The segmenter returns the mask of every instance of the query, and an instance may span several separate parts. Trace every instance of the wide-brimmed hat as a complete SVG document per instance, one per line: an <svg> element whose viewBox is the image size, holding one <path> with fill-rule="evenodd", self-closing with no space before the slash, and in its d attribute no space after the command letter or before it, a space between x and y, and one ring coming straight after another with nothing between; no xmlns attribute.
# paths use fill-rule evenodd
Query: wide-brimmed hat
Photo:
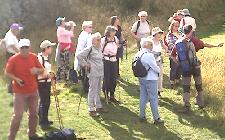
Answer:
<svg viewBox="0 0 225 140"><path fill-rule="evenodd" d="M145 11L140 11L138 14L139 17L144 16L148 16L147 12Z"/></svg>
<svg viewBox="0 0 225 140"><path fill-rule="evenodd" d="M82 28L86 26L92 26L93 22L91 21L83 21L82 26Z"/></svg>
<svg viewBox="0 0 225 140"><path fill-rule="evenodd" d="M113 26L107 26L105 30L108 31L117 31L117 28Z"/></svg>
<svg viewBox="0 0 225 140"><path fill-rule="evenodd" d="M163 33L163 31L158 27L154 27L152 30L152 36L156 35L158 33Z"/></svg>
<svg viewBox="0 0 225 140"><path fill-rule="evenodd" d="M188 9L184 9L182 10L184 15L185 16L190 16L190 13Z"/></svg>
<svg viewBox="0 0 225 140"><path fill-rule="evenodd" d="M48 40L46 40L42 41L42 43L40 44L40 48L43 49L47 48L48 47L56 45L56 43L53 43Z"/></svg>

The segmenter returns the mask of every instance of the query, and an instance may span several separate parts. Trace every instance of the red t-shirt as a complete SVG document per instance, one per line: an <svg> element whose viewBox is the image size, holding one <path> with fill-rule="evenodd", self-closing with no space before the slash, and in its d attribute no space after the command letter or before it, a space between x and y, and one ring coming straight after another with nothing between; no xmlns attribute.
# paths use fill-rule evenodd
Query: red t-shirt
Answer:
<svg viewBox="0 0 225 140"><path fill-rule="evenodd" d="M37 55L33 53L29 53L28 57L24 57L22 56L18 53L19 54L16 54L9 59L7 63L6 68L7 73L13 74L14 75L24 81L24 86L20 86L17 82L13 81L13 89L14 93L22 93L20 94L34 93L36 92L38 88L37 83L37 76L31 74L30 69L34 67L41 68L42 68L42 66L38 60Z"/></svg>

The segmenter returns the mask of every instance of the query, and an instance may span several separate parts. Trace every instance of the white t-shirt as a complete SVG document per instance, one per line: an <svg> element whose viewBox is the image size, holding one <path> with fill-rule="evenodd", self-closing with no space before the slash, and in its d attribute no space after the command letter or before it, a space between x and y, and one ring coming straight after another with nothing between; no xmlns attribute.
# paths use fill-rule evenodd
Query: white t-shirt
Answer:
<svg viewBox="0 0 225 140"><path fill-rule="evenodd" d="M159 55L162 51L163 47L161 43L159 42L160 43L156 45L153 40L153 47L152 51L154 55L156 58L155 58L157 62L158 61L161 60L161 56L158 56L158 53ZM157 56L158 57L156 57L156 56Z"/></svg>
<svg viewBox="0 0 225 140"><path fill-rule="evenodd" d="M84 49L84 48L92 46L92 44L91 33L85 32L87 31L82 31L79 36L78 39L78 41L75 55L74 64L74 70L77 70L79 66L78 63L77 57L76 57L78 53Z"/></svg>
<svg viewBox="0 0 225 140"><path fill-rule="evenodd" d="M137 35L139 38L142 38L150 36L150 29L151 31L150 26L147 21L144 22L140 21L140 25L138 29L138 31L137 28L138 21L136 21L133 25L131 30L132 32L136 32L136 29L137 31Z"/></svg>
<svg viewBox="0 0 225 140"><path fill-rule="evenodd" d="M193 29L194 32L196 29L196 23L194 18L189 16L186 17L182 18L180 24L180 26L181 30L183 26L186 25L191 25Z"/></svg>
<svg viewBox="0 0 225 140"><path fill-rule="evenodd" d="M16 36L10 31L12 30L9 30L6 34L4 39L6 44L6 48L7 52L14 54L17 53L13 50L14 49L9 46L13 45L17 48L19 49L18 44L18 40Z"/></svg>

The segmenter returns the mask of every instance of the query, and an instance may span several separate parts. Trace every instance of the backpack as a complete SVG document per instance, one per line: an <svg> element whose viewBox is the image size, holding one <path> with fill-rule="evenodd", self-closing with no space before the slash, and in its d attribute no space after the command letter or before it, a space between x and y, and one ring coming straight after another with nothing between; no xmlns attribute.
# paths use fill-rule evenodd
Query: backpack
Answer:
<svg viewBox="0 0 225 140"><path fill-rule="evenodd" d="M132 67L133 73L135 77L143 77L147 76L148 72L150 69L150 68L147 70L144 65L143 65L141 61L141 57L146 53L148 52L144 52L142 55L132 62Z"/></svg>
<svg viewBox="0 0 225 140"><path fill-rule="evenodd" d="M137 25L136 31L134 32L136 36L138 30L140 26L140 20L138 20ZM150 21L148 20L146 20L149 25L150 25Z"/></svg>
<svg viewBox="0 0 225 140"><path fill-rule="evenodd" d="M196 55L195 47L194 46L192 42L188 42L186 43L182 42L178 42L177 44L176 42L176 49L178 56L179 63L181 67L182 72L187 73L187 72L191 72L196 66L200 66L201 64L201 63L198 59Z"/></svg>
<svg viewBox="0 0 225 140"><path fill-rule="evenodd" d="M74 140L78 139L76 137L76 131L72 129L65 128L59 131L55 131L55 132L53 131L47 132L45 135L47 139L48 140Z"/></svg>

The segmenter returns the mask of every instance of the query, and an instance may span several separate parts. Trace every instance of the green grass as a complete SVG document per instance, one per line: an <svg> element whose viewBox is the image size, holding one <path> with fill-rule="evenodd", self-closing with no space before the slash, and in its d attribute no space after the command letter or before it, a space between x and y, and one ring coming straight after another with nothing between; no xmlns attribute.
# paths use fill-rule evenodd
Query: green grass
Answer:
<svg viewBox="0 0 225 140"><path fill-rule="evenodd" d="M129 50L128 60L124 59L121 63L121 73L122 80L118 84L116 91L116 97L123 103L120 105L106 104L102 95L102 103L110 112L107 114L102 114L100 118L92 118L88 115L87 104L87 95L83 95L78 115L78 106L81 95L81 89L79 85L75 85L65 88L58 97L60 102L61 112L63 118L64 126L67 128L73 128L77 131L79 138L93 139L108 140L112 139L119 140L135 140L140 139L163 140L221 140L225 139L225 127L224 120L217 116L219 112L215 110L212 110L213 104L211 104L204 110L199 110L194 107L194 98L192 97L191 102L193 111L189 114L181 114L176 111L182 106L182 90L179 85L176 90L169 89L168 76L169 69L168 58L165 58L165 62L164 67L165 71L164 76L164 90L162 94L162 97L159 101L159 111L161 116L165 121L165 126L157 126L153 124L152 115L149 108L149 103L146 110L148 123L143 123L139 122L139 102L138 81L133 75L131 69L131 61L136 50L132 46ZM12 100L12 96L6 93L6 87L3 81L0 81L0 140L6 140L13 109L9 105ZM26 132L27 126L27 113L25 113L21 124L20 129L17 135L17 140L27 140L27 136ZM49 118L54 121L53 129L58 129L58 124L54 99L52 96ZM51 131L49 130L42 130L38 126L38 134L44 135L45 131ZM216 38L216 35L215 35L209 38ZM210 97L208 101L213 100ZM194 91L191 95L194 96ZM225 35L223 31L221 34Z"/></svg>

